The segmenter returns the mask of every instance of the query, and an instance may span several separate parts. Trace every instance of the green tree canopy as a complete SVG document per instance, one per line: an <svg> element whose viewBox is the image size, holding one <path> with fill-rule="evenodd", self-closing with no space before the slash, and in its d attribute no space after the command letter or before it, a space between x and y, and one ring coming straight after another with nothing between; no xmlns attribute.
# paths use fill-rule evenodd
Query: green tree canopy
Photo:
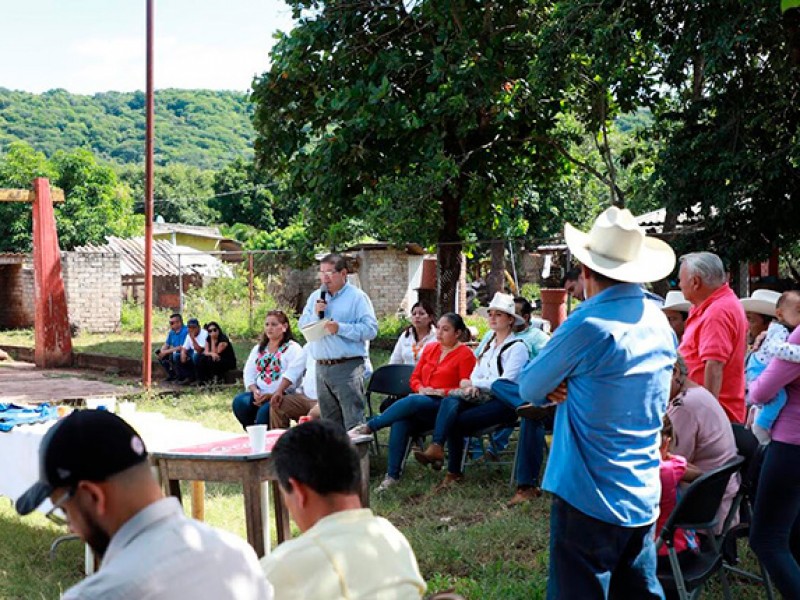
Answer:
<svg viewBox="0 0 800 600"><path fill-rule="evenodd" d="M504 210L514 195L500 192L516 189L520 182L544 181L558 173L564 164L550 146L539 141L546 135L560 106L556 101L544 101L529 79L529 57L536 55L535 34L545 16L545 4L518 0L498 3L429 1L389 3L373 0L353 2L288 2L299 20L293 32L280 36L271 54L272 66L254 85L256 153L261 165L273 174L286 177L288 192L309 206L308 221L311 237L327 245L340 244L364 234L392 241L438 242L440 307L453 307L462 239L470 226L464 215L483 215Z"/></svg>
<svg viewBox="0 0 800 600"><path fill-rule="evenodd" d="M57 152L52 160L47 160L42 153L36 152L27 144L16 142L10 146L8 151L0 156L0 187L29 188L34 177L48 177L53 185L65 190L65 203L55 204L55 218L61 249L68 249L88 243L104 243L105 235L133 235L142 229L142 220L133 216L132 201L126 187L120 183L113 169L98 163L89 151ZM32 238L31 207L28 203L4 203L0 208L0 246L4 251L23 252L30 251Z"/></svg>

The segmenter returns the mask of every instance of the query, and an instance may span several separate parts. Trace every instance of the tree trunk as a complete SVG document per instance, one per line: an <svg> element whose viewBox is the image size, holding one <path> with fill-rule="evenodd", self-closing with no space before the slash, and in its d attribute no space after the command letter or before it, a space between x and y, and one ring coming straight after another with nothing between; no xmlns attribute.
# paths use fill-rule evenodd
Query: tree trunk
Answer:
<svg viewBox="0 0 800 600"><path fill-rule="evenodd" d="M489 298L493 297L496 292L503 292L505 279L505 249L503 240L496 240L491 242L490 251L491 249L491 267L486 280Z"/></svg>
<svg viewBox="0 0 800 600"><path fill-rule="evenodd" d="M456 310L456 290L461 271L461 256L462 246L458 231L458 224L460 213L460 199L455 197L451 193L446 191L440 199L443 219L443 225L439 233L439 243L437 249L437 305L436 310L439 315Z"/></svg>

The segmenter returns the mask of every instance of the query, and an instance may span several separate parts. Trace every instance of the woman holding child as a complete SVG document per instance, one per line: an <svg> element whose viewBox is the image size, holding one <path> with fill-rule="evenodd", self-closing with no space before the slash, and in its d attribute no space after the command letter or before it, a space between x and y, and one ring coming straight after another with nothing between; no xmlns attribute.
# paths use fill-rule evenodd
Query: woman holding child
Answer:
<svg viewBox="0 0 800 600"><path fill-rule="evenodd" d="M426 345L411 377L410 386L414 393L397 401L380 414L350 430L354 434L370 434L391 425L387 475L376 491L381 492L399 481L408 442L412 433L428 429L432 424L442 398L458 387L461 381L470 376L476 363L475 355L463 342L469 340L469 330L460 315L446 312L439 320L436 330L436 342Z"/></svg>
<svg viewBox="0 0 800 600"><path fill-rule="evenodd" d="M800 375L800 364L773 357L764 371L749 387L750 400L757 404L768 402L785 388L787 399L770 430L772 440L767 447L757 489L750 538L751 546L767 570L776 586L786 598L796 598L800 587L800 466ZM800 291L788 292L782 308L785 323L795 327L788 339L789 344L800 345Z"/></svg>
<svg viewBox="0 0 800 600"><path fill-rule="evenodd" d="M293 338L288 318L284 312L279 310L272 310L267 313L263 332L259 342L251 351L244 368L244 381L246 390L234 398L232 405L234 414L243 427L255 424L270 424L270 402L284 401L284 393L288 397L300 383L305 369L305 356L301 347Z"/></svg>

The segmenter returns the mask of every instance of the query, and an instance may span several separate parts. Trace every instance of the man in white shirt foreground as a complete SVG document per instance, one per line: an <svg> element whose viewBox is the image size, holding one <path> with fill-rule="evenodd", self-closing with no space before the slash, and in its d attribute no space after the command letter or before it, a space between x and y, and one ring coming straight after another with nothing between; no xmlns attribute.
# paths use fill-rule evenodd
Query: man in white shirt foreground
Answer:
<svg viewBox="0 0 800 600"><path fill-rule="evenodd" d="M427 588L407 539L388 521L363 508L360 501L361 473L357 454L342 426L326 420L316 420L294 427L281 436L272 452L274 466L288 510L304 535L297 539L285 542L261 560L267 578L274 588L276 600L299 599L420 599Z"/></svg>
<svg viewBox="0 0 800 600"><path fill-rule="evenodd" d="M49 496L54 506L46 515L53 520L62 520L103 559L99 571L67 591L62 598L68 600L147 599L151 600L202 599L271 600L272 593L260 570L255 551L240 538L186 517L176 498L165 498L150 469L144 444L138 434L125 421L106 411L87 410L75 412L55 424L43 438L40 448L40 479L15 502L20 515L30 514Z"/></svg>

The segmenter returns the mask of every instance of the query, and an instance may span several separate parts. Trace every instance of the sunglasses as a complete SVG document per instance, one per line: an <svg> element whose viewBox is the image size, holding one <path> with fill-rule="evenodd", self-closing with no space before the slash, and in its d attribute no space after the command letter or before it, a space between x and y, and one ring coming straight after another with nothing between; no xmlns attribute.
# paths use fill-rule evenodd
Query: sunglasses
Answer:
<svg viewBox="0 0 800 600"><path fill-rule="evenodd" d="M44 515L47 519L59 526L64 526L68 525L68 520L63 505L73 497L75 493L75 488L69 490L57 501L53 505L49 511Z"/></svg>
<svg viewBox="0 0 800 600"><path fill-rule="evenodd" d="M209 328L207 331L210 333L215 332L219 332L219 329L215 328Z"/></svg>

